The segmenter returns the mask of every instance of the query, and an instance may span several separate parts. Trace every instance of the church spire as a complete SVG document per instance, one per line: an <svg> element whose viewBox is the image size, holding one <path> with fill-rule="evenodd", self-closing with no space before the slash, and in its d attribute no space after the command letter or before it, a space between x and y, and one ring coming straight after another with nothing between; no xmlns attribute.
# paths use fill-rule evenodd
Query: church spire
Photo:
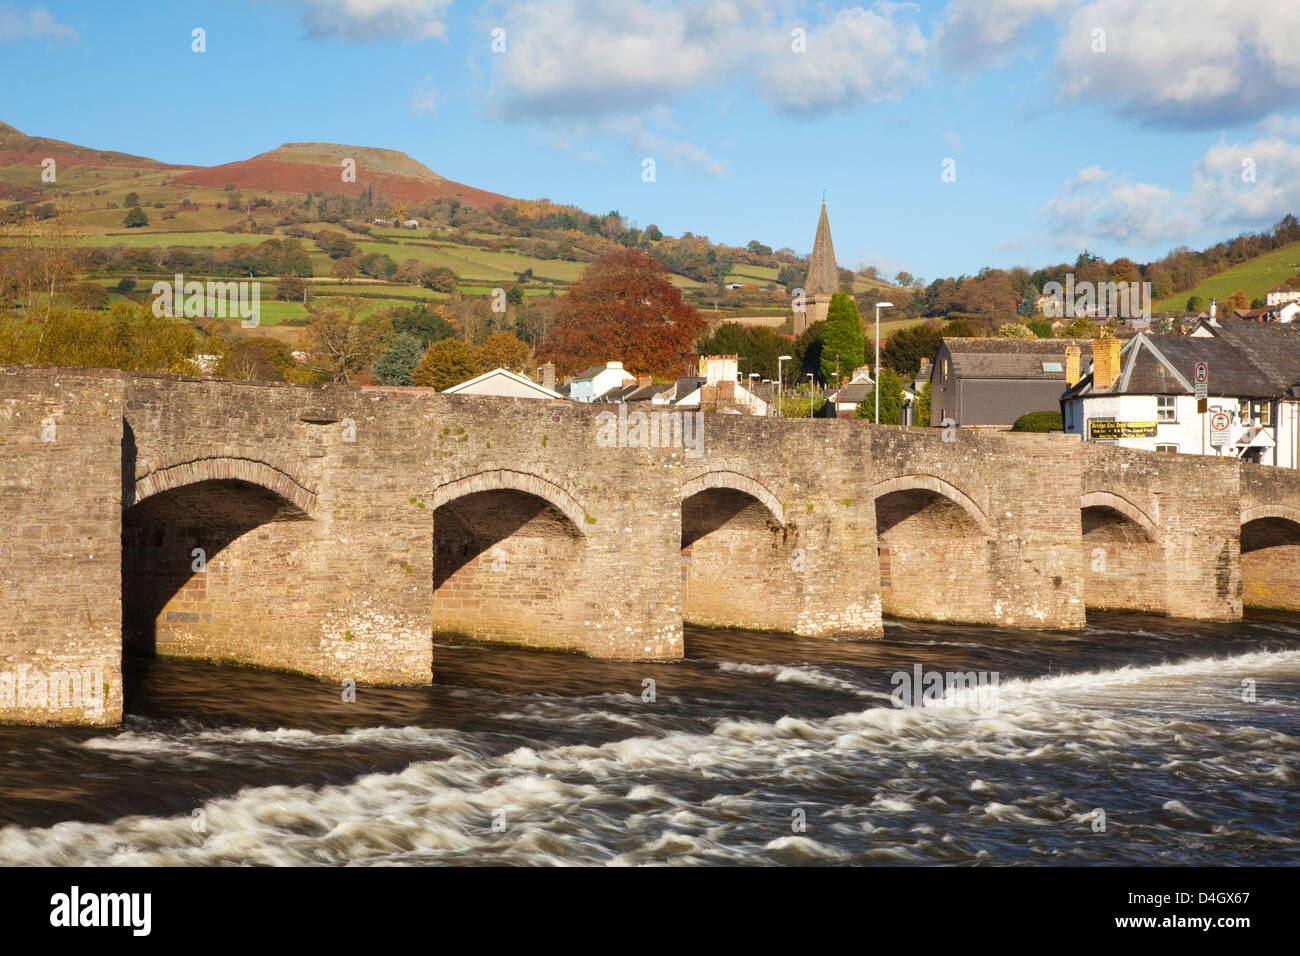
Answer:
<svg viewBox="0 0 1300 956"><path fill-rule="evenodd" d="M839 291L839 275L834 254L824 198L804 289L806 296L823 295L829 296Z"/></svg>

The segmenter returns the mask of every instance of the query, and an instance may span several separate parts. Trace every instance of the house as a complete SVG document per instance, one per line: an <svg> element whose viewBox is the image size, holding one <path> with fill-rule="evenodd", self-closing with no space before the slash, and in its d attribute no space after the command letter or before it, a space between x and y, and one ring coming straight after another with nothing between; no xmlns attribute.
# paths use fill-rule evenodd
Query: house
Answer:
<svg viewBox="0 0 1300 956"><path fill-rule="evenodd" d="M402 225L405 228L411 229L415 229L419 227L419 221L415 219L408 219L403 222Z"/></svg>
<svg viewBox="0 0 1300 956"><path fill-rule="evenodd" d="M1300 313L1300 305L1293 301L1289 301L1281 304L1259 308L1240 310L1234 310L1234 317L1242 321L1289 323L1293 322Z"/></svg>
<svg viewBox="0 0 1300 956"><path fill-rule="evenodd" d="M679 379L677 385L677 396L672 403L688 406L698 406L714 411L726 411L766 416L771 408L770 400L754 387L748 387L738 382L738 357L734 355L701 356L699 360L700 375L687 379Z"/></svg>
<svg viewBox="0 0 1300 956"><path fill-rule="evenodd" d="M443 394L461 394L563 400L564 396L552 389L518 374L503 368L497 368L443 390Z"/></svg>
<svg viewBox="0 0 1300 956"><path fill-rule="evenodd" d="M1300 291L1287 286L1278 286L1267 291L1265 301L1267 306L1273 306L1282 305L1291 302L1300 302Z"/></svg>
<svg viewBox="0 0 1300 956"><path fill-rule="evenodd" d="M939 426L948 418L961 427L1009 428L1022 415L1035 411L1056 410L1066 386L1067 352L1072 346L1090 360L1092 339L951 338L944 337L930 374L931 396L930 425Z"/></svg>
<svg viewBox="0 0 1300 956"><path fill-rule="evenodd" d="M1297 467L1297 430L1300 424L1300 329L1293 325L1264 324L1228 319L1220 323L1204 321L1188 336L1139 335L1123 343L1111 338L1096 342L1091 368L1060 397L1065 432L1087 439L1140 449L1188 454L1216 455L1267 464ZM1199 411L1194 389L1197 364L1207 364L1206 412ZM1228 418L1226 444L1216 445L1210 426L1211 416L1220 411Z"/></svg>
<svg viewBox="0 0 1300 956"><path fill-rule="evenodd" d="M636 383L636 379L623 369L622 361L611 361L602 366L594 366L582 372L570 382L569 397L574 401L588 403L594 402L609 392Z"/></svg>

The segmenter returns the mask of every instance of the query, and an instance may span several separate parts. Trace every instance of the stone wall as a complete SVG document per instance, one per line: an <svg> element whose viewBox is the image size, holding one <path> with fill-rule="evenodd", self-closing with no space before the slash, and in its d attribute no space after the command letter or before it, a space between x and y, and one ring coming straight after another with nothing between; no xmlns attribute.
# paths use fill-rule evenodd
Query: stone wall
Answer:
<svg viewBox="0 0 1300 956"><path fill-rule="evenodd" d="M1021 435L874 426L855 420L781 421L718 413L435 394L423 389L314 388L45 369L0 369L0 720L112 722L120 717L122 640L135 650L292 670L333 681L409 684L431 681L435 638L494 641L626 659L681 658L683 621L832 638L879 636L883 612L916 619L1052 629L1082 627L1085 606L1141 609L1204 619L1235 619L1246 600L1271 607L1300 607L1290 569L1300 545L1300 478L1281 469L1083 444L1073 436ZM100 703L80 699L91 671L108 692ZM36 693L53 676L60 689L52 706Z"/></svg>

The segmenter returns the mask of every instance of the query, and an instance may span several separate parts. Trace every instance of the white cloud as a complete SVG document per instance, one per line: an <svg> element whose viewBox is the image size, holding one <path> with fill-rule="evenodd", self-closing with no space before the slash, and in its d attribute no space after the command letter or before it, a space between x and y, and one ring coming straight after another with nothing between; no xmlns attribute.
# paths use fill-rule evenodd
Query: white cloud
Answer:
<svg viewBox="0 0 1300 956"><path fill-rule="evenodd" d="M631 166L640 176L642 159L649 158L655 160L656 167L666 164L670 167L676 165L693 166L708 176L723 177L729 172L726 162L714 158L704 149L671 134L675 126L670 109L659 107L649 111L645 116L629 114L601 117L591 120L582 118L566 117L545 121L541 139L552 147L565 151L579 159L604 161L608 158L590 144L592 140L601 137L616 140L637 153Z"/></svg>
<svg viewBox="0 0 1300 956"><path fill-rule="evenodd" d="M760 46L760 55L755 58L757 87L768 100L785 111L819 111L848 109L859 104L896 98L923 79L926 43L915 23L902 19L912 12L911 5L880 4L870 10L859 7L840 10L828 24L807 31L806 52L793 53L788 35L771 33Z"/></svg>
<svg viewBox="0 0 1300 956"><path fill-rule="evenodd" d="M1240 124L1300 102L1300 71L1297 67L1295 36L1300 35L1300 3L1290 0L1199 0L1191 7L1183 0L1094 0L1076 11L1063 30L1056 52L1061 94L1066 100L1103 102L1116 106L1122 115L1150 124L1196 128ZM1094 52L1094 30L1105 30L1105 52Z"/></svg>
<svg viewBox="0 0 1300 956"><path fill-rule="evenodd" d="M1032 23L1043 16L1060 13L1064 9L1078 4L1079 0L953 0L946 9L944 20L936 31L933 42L938 52L948 64L961 73L970 73L983 66L1006 61L1013 53L1023 34Z"/></svg>
<svg viewBox="0 0 1300 956"><path fill-rule="evenodd" d="M445 15L453 0L295 0L305 7L303 18L308 34L315 36L335 36L347 40L368 41L385 38L402 38L414 40L443 38L446 33Z"/></svg>
<svg viewBox="0 0 1300 956"><path fill-rule="evenodd" d="M750 81L777 109L821 111L844 108L859 102L891 98L918 78L925 43L918 28L904 20L915 10L911 5L880 3L869 10L859 7L841 10L824 26L778 22L770 3L754 0L529 0L509 4L499 22L507 31L507 53L490 57L493 104L507 117L616 115L641 112L699 90L719 87L738 78ZM794 52L791 31L797 27L806 31L807 53Z"/></svg>
<svg viewBox="0 0 1300 956"><path fill-rule="evenodd" d="M0 42L11 40L31 38L45 38L61 40L77 40L77 35L71 27L57 23L48 11L40 6L26 11L22 11L11 8L0 9Z"/></svg>
<svg viewBox="0 0 1300 956"><path fill-rule="evenodd" d="M1180 192L1149 183L1135 182L1120 174L1091 165L1067 182L1041 212L1049 233L1061 247L1076 249L1108 242L1131 246L1148 246L1167 241L1180 242L1211 227L1237 231L1265 228L1300 207L1300 145L1273 136L1241 144L1220 142L1208 149L1192 166L1190 189Z"/></svg>

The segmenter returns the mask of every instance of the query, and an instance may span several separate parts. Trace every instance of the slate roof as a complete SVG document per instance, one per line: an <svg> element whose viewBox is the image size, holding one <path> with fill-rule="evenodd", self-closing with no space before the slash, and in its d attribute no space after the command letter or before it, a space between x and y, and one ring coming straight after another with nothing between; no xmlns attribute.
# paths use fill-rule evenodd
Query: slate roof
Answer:
<svg viewBox="0 0 1300 956"><path fill-rule="evenodd" d="M1268 376L1280 394L1300 380L1300 327L1293 323L1266 323L1244 322L1224 319L1216 326L1204 322L1197 328L1209 330L1214 336L1235 346L1248 358L1250 362ZM1216 370L1211 366L1211 377Z"/></svg>
<svg viewBox="0 0 1300 956"><path fill-rule="evenodd" d="M1256 398L1274 397L1282 391L1278 384L1242 350L1224 338L1185 336L1160 336L1141 334L1126 342L1121 351L1120 374L1108 389L1093 388L1093 374L1089 374L1062 396L1062 401L1084 395L1167 395L1194 394L1195 366L1203 360L1209 367L1209 391L1211 395Z"/></svg>
<svg viewBox="0 0 1300 956"><path fill-rule="evenodd" d="M952 375L967 379L1010 379L1033 380L1064 379L1065 348L1072 345L1081 347L1081 368L1085 368L1091 359L1093 340L1060 338L1047 339L991 338L944 338L943 342L952 364ZM1043 371L1043 362L1060 362L1062 371Z"/></svg>
<svg viewBox="0 0 1300 956"><path fill-rule="evenodd" d="M592 379L597 375L606 370L606 365L602 364L590 368L582 372L574 377L573 381L584 381Z"/></svg>
<svg viewBox="0 0 1300 956"><path fill-rule="evenodd" d="M855 405L860 404L872 390L869 384L861 382L856 382L844 386L834 393L833 401L837 404L846 404L851 403Z"/></svg>

